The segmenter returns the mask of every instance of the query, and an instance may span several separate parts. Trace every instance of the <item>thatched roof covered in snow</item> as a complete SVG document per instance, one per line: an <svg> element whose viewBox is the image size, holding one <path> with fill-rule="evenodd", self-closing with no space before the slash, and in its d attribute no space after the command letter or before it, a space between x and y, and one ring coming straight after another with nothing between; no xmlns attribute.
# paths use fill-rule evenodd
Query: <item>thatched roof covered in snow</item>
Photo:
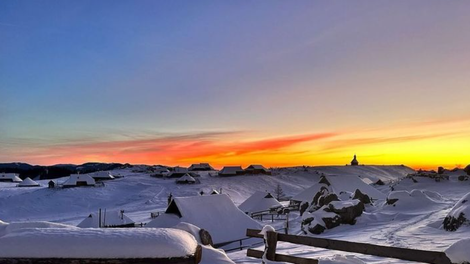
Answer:
<svg viewBox="0 0 470 264"><path fill-rule="evenodd" d="M282 207L282 204L275 198L269 193L264 192L260 191L256 191L256 192L246 199L243 203L239 205L239 209L246 213L250 213L263 211L271 209L271 208Z"/></svg>
<svg viewBox="0 0 470 264"><path fill-rule="evenodd" d="M23 181L18 184L18 187L37 187L41 185L30 178L28 176L27 178L23 180Z"/></svg>
<svg viewBox="0 0 470 264"><path fill-rule="evenodd" d="M94 186L96 183L94 179L90 176L86 174L72 174L66 182L63 183L63 187L68 187L87 186Z"/></svg>
<svg viewBox="0 0 470 264"><path fill-rule="evenodd" d="M19 176L18 174L14 173L0 173L0 182L21 182L22 180Z"/></svg>
<svg viewBox="0 0 470 264"><path fill-rule="evenodd" d="M237 208L230 198L224 194L214 195L187 197L174 197L167 209L165 214L161 215L146 225L146 227L172 227L181 222L186 222L195 225L208 231L212 236L214 243L219 243L244 238L247 228L260 228L259 224Z"/></svg>
<svg viewBox="0 0 470 264"><path fill-rule="evenodd" d="M223 169L219 171L218 175L221 176L232 176L241 175L245 174L245 172L242 168L241 166L227 166L223 168Z"/></svg>

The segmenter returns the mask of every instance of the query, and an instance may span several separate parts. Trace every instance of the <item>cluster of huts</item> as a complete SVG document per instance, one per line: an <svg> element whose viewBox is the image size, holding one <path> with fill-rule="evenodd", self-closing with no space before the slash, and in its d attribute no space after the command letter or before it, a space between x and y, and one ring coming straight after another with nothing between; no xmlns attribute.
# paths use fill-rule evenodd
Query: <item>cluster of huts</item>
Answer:
<svg viewBox="0 0 470 264"><path fill-rule="evenodd" d="M262 174L267 175L271 175L271 171L262 165L251 165L244 169L240 166L229 166L223 167L219 172L215 169L208 163L200 163L196 164L192 164L189 168L179 166L173 167L155 166L151 175L152 177L163 178L171 178L176 179L176 183L181 184L190 184L199 183L200 172L206 171L212 176L219 176L224 177L228 176L249 175L257 175Z"/></svg>
<svg viewBox="0 0 470 264"><path fill-rule="evenodd" d="M0 173L0 182L7 182L14 183L18 183L17 186L20 187L37 187L41 185L28 177L26 179L22 180L17 173Z"/></svg>
<svg viewBox="0 0 470 264"><path fill-rule="evenodd" d="M64 188L76 187L87 186L96 186L98 182L106 180L111 180L115 178L110 172L104 171L98 171L93 173L85 174L73 174L69 176L67 180L60 185ZM37 182L28 177L23 180L15 173L0 173L0 182L5 182L18 183L16 187L40 187L41 185ZM55 181L51 180L48 184L48 188L54 188L59 186Z"/></svg>

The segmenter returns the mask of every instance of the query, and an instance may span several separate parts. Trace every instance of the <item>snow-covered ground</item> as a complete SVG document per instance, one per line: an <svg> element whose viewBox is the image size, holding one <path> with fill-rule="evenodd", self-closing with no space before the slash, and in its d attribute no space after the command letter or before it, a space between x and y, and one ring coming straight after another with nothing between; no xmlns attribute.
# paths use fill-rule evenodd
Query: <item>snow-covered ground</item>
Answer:
<svg viewBox="0 0 470 264"><path fill-rule="evenodd" d="M456 241L470 236L470 227L463 227L454 232L444 231L441 226L443 220L454 204L470 191L470 181L461 182L452 176L449 181L437 182L431 179L416 177L416 183L409 179L397 181L413 171L405 166L331 166L329 167L302 167L274 169L272 176L211 177L207 173L203 173L200 184L184 185L176 184L174 179L153 178L144 173L134 173L129 169L118 171L125 177L105 182L104 187L57 188L53 189L46 188L48 181L37 181L43 187L18 188L16 183L0 183L0 220L7 222L34 221L49 221L66 224L76 225L92 213L97 213L99 209L113 210L117 211L124 210L125 214L137 223L147 223L151 221L150 212L165 211L169 194L178 197L199 195L201 190L207 194L212 190L219 190L228 195L237 206L256 191L272 192L279 183L287 196L294 196L319 181L321 174L357 177L370 180L364 182L375 182L379 179L393 185L395 196L410 197L408 202L397 202L395 206L386 204L384 199L377 201L374 206L367 206L364 214L358 218L356 225L342 225L317 236L352 241L392 246L443 251ZM370 263L405 263L402 261L299 246L280 242L278 246L278 252L323 259L322 263ZM259 260L247 258L245 250L228 253L229 257L237 263L259 263ZM300 225L301 219L295 211L290 217L290 234L301 234ZM382 186L374 186L387 197L391 191L390 184ZM282 227L283 222L274 222L274 228ZM65 182L66 178L56 180L60 183Z"/></svg>

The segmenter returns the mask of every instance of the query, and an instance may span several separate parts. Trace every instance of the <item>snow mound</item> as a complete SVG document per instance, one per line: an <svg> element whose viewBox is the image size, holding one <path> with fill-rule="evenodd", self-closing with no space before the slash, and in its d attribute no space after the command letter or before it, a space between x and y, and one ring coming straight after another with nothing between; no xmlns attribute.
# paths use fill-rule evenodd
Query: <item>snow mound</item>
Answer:
<svg viewBox="0 0 470 264"><path fill-rule="evenodd" d="M402 178L415 171L408 167L402 165L378 166L372 165L374 166L330 166L312 167L317 171L324 174L329 175L333 175L354 176L358 177L362 179L368 179L367 182L376 182L380 180L386 183Z"/></svg>
<svg viewBox="0 0 470 264"><path fill-rule="evenodd" d="M386 203L385 203L388 209L392 208L396 208L397 210L404 211L425 210L438 204L441 202L438 198L443 198L436 192L432 192L425 190L419 190L415 189L410 192L406 191L393 191L388 195Z"/></svg>
<svg viewBox="0 0 470 264"><path fill-rule="evenodd" d="M0 258L120 258L160 258L183 257L194 254L197 246L197 243L193 236L184 231L175 229L92 229L67 228L24 228L8 233L0 238Z"/></svg>
<svg viewBox="0 0 470 264"><path fill-rule="evenodd" d="M200 228L188 223L182 222L172 228L183 230L193 235L201 246L202 248L202 259L200 264L215 264L213 263L222 264L235 264L226 254L224 250L220 249L216 249L209 245L202 245L200 235Z"/></svg>
<svg viewBox="0 0 470 264"><path fill-rule="evenodd" d="M43 229L52 228L77 228L75 227L70 225L62 224L55 223L42 221L32 222L14 222L7 224L9 223L1 222L0 220L0 237L1 237L10 233L19 230L31 228L39 228Z"/></svg>
<svg viewBox="0 0 470 264"><path fill-rule="evenodd" d="M226 254L224 250L220 249L216 249L211 246L207 246L201 245L202 249L202 259L200 263L201 264L235 264Z"/></svg>
<svg viewBox="0 0 470 264"><path fill-rule="evenodd" d="M463 239L461 240L456 242L448 248L445 252L447 256L448 256L452 263L470 263L470 250L469 252L470 244L470 239Z"/></svg>

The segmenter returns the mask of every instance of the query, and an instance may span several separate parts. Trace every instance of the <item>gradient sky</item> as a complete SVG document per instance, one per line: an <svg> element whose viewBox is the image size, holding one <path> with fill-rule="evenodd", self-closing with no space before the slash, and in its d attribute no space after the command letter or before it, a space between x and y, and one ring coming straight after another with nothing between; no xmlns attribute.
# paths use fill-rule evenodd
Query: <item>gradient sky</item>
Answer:
<svg viewBox="0 0 470 264"><path fill-rule="evenodd" d="M186 165L196 162L211 162L214 166L260 163L271 166L346 164L356 152L362 164L404 164L417 168L466 166L470 160L470 1L225 1L36 1L0 0L0 162L22 161L37 164L80 163L91 161Z"/></svg>

